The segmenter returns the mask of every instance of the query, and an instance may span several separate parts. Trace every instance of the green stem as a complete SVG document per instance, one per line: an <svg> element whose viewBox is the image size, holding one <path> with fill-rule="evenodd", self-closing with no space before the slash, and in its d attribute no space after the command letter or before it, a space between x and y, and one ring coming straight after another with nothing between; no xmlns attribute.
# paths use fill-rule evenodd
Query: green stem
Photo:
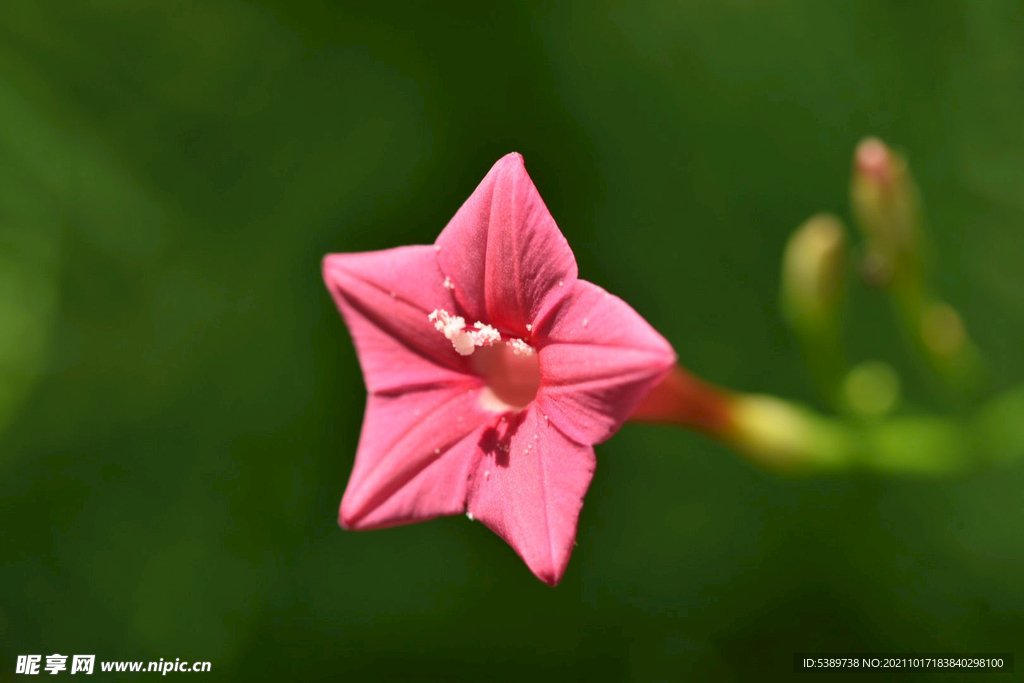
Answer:
<svg viewBox="0 0 1024 683"><path fill-rule="evenodd" d="M773 396L732 393L703 382L679 369L651 393L632 418L638 421L669 423L702 433L729 446L764 468L813 474L858 470L907 475L948 475L972 472L1001 461L1024 458L1024 384L998 395L965 417L925 415L893 416L870 421L854 421L823 415L809 408Z"/></svg>

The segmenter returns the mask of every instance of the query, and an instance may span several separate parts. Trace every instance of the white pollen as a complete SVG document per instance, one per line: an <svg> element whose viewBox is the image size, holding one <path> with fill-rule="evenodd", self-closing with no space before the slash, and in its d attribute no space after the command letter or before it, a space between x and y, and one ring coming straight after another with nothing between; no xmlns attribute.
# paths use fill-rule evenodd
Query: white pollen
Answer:
<svg viewBox="0 0 1024 683"><path fill-rule="evenodd" d="M474 516L472 512L468 511L466 512L466 516L470 521L474 521Z"/></svg>
<svg viewBox="0 0 1024 683"><path fill-rule="evenodd" d="M466 356L471 355L475 349L472 337L467 333L459 331L459 333L451 338L452 343L454 348L459 355Z"/></svg>
<svg viewBox="0 0 1024 683"><path fill-rule="evenodd" d="M443 285L446 289L450 290L454 290L455 286L454 284L448 276L446 276L444 280Z"/></svg>
<svg viewBox="0 0 1024 683"><path fill-rule="evenodd" d="M546 422L549 419L547 415L545 414L544 413L543 417Z"/></svg>
<svg viewBox="0 0 1024 683"><path fill-rule="evenodd" d="M526 326L526 330L528 331L532 331L532 324L527 324Z"/></svg>
<svg viewBox="0 0 1024 683"><path fill-rule="evenodd" d="M489 478L490 474L489 470L484 472L484 477L487 478Z"/></svg>
<svg viewBox="0 0 1024 683"><path fill-rule="evenodd" d="M474 342L476 346L489 346L501 341L501 336L499 332L491 326L478 321L474 325L477 331L472 333L474 336Z"/></svg>
<svg viewBox="0 0 1024 683"><path fill-rule="evenodd" d="M584 318L582 322L582 326L585 327L587 327L588 323L588 319Z"/></svg>
<svg viewBox="0 0 1024 683"><path fill-rule="evenodd" d="M531 356L535 353L535 349L527 343L520 339L512 339L507 342L507 345L512 348L515 355L522 356Z"/></svg>
<svg viewBox="0 0 1024 683"><path fill-rule="evenodd" d="M475 329L467 330L465 319L460 316L454 316L443 309L435 309L427 318L434 323L435 329L443 333L447 339L451 341L456 352L464 356L471 355L477 346L489 346L502 340L500 334L495 328L478 321L474 325Z"/></svg>
<svg viewBox="0 0 1024 683"><path fill-rule="evenodd" d="M440 246L435 244L434 246L434 250L436 251L440 251L441 249L441 247Z"/></svg>
<svg viewBox="0 0 1024 683"><path fill-rule="evenodd" d="M434 451L435 455L437 455L441 453L441 452L440 448L435 448Z"/></svg>

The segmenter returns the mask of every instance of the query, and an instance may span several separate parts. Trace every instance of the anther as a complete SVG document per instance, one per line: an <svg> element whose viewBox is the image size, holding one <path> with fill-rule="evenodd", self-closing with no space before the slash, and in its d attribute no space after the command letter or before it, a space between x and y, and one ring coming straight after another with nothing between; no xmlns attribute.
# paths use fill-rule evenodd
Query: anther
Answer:
<svg viewBox="0 0 1024 683"><path fill-rule="evenodd" d="M451 341L455 350L461 355L466 356L471 355L476 347L493 345L501 340L500 333L495 329L478 321L474 325L474 330L466 330L466 321L460 316L454 316L442 309L435 309L427 318L434 323L435 329L443 333L447 339Z"/></svg>
<svg viewBox="0 0 1024 683"><path fill-rule="evenodd" d="M512 348L515 355L522 356L531 356L535 353L535 349L527 343L520 339L512 339L507 342L507 345Z"/></svg>

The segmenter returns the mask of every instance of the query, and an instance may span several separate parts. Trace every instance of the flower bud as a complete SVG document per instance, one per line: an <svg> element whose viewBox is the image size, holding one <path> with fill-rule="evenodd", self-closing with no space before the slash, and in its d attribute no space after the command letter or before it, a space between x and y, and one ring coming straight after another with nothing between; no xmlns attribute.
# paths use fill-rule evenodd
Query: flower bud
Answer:
<svg viewBox="0 0 1024 683"><path fill-rule="evenodd" d="M949 358L960 352L968 342L965 326L959 314L949 305L943 302L932 302L923 310L921 324L921 336L929 350L938 357Z"/></svg>
<svg viewBox="0 0 1024 683"><path fill-rule="evenodd" d="M920 205L917 191L906 161L877 138L867 138L860 143L855 151L851 184L851 202L854 215L867 241L868 252L865 259L872 283L886 286L895 278L914 277L919 266L920 236Z"/></svg>
<svg viewBox="0 0 1024 683"><path fill-rule="evenodd" d="M842 224L836 217L826 214L819 214L809 219L794 232L787 245L783 259L782 282L782 303L784 311L793 326L798 329L827 327L836 317L842 296L845 271L846 241Z"/></svg>
<svg viewBox="0 0 1024 683"><path fill-rule="evenodd" d="M859 364L848 373L843 383L843 398L846 407L854 413L866 417L879 417L888 413L897 405L900 399L900 378L890 364L879 361L866 361Z"/></svg>
<svg viewBox="0 0 1024 683"><path fill-rule="evenodd" d="M841 339L841 320L842 300L845 293L846 243L844 227L837 217L821 213L809 219L794 232L787 245L783 259L781 278L781 302L782 312L799 342L807 360L807 365L824 399L834 404L838 402L839 385L845 369Z"/></svg>

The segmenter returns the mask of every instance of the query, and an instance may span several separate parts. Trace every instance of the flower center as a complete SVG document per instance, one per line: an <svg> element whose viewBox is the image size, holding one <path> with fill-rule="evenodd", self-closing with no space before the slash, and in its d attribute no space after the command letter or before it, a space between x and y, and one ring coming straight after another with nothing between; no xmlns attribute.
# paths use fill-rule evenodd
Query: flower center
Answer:
<svg viewBox="0 0 1024 683"><path fill-rule="evenodd" d="M485 408L496 412L519 411L526 407L535 397L540 385L539 364L534 347L521 339L509 338L501 345L502 337L496 329L479 321L469 328L462 316L455 316L442 309L436 309L428 316L436 330L444 335L452 344L455 351L463 356L472 356L471 361L474 369L485 384L481 399Z"/></svg>
<svg viewBox="0 0 1024 683"><path fill-rule="evenodd" d="M496 412L517 411L522 410L534 400L541 383L538 358L535 353L525 354L519 352L510 344L477 348L471 359L474 368L486 384L481 396L481 402L485 408Z"/></svg>

